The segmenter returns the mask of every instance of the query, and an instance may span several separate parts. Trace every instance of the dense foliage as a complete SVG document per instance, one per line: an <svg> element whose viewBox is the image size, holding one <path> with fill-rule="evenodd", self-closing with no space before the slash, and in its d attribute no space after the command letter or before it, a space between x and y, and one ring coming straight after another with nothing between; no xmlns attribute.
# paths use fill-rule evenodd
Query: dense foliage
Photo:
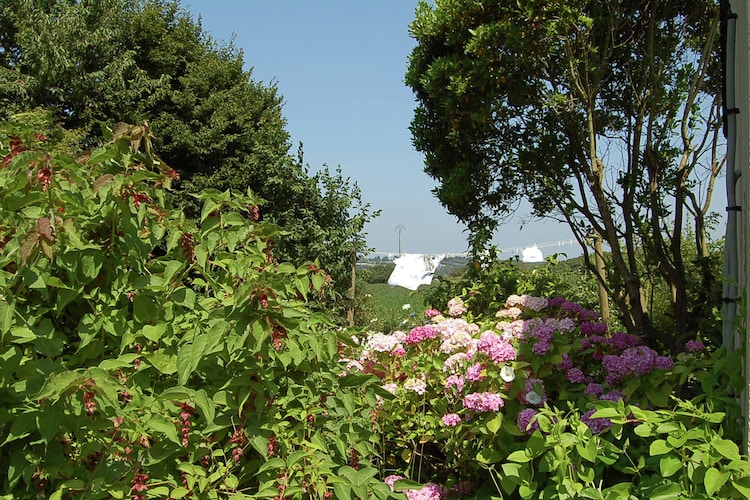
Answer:
<svg viewBox="0 0 750 500"><path fill-rule="evenodd" d="M11 0L3 4L0 25L0 103L5 114L40 107L49 110L69 129L78 130L81 143L89 149L100 142L99 121L111 126L118 122L148 123L162 160L176 169L181 177L172 200L192 218L199 218L202 202L192 196L205 188L244 193L251 188L261 208L260 217L285 229L275 236L278 258L297 264L316 259L331 274L338 297L346 299L351 279L350 254L365 251L364 225L378 214L362 201L360 189L337 169L322 168L312 176L303 162L302 155L290 156L290 140L282 113L283 100L274 84L254 81L241 52L231 44L212 40L176 0L157 0L77 2L46 0ZM339 299L335 305L345 307Z"/></svg>
<svg viewBox="0 0 750 500"><path fill-rule="evenodd" d="M297 266L274 259L272 242L279 229L258 220L254 197L205 190L199 195L203 208L196 222L170 207L166 193L176 173L155 156L147 126L117 126L105 145L89 153L73 151L61 129L41 127L35 116L24 115L0 124L0 357L0 469L7 471L0 484L2 498L237 498L386 498L389 487L373 478L378 472L371 461L378 438L369 416L376 399L365 381L338 377L337 337L329 316L309 310L309 301L329 291L325 272L313 263Z"/></svg>
<svg viewBox="0 0 750 500"><path fill-rule="evenodd" d="M538 499L745 498L750 491L750 466L736 443L741 439L740 408L734 395L743 385L740 352L729 357L721 350L711 355L701 341L692 339L675 359L659 354L633 335L608 331L595 312L558 297L551 299L511 294L493 314L475 316L460 297L450 300L443 316L438 310L428 311L429 323L390 333L368 332L351 343L346 360L349 371L377 376L385 392L378 414L385 442L382 450L385 479L395 490L406 490L407 497L435 500L443 498L485 498ZM427 485L419 491L403 477Z"/></svg>
<svg viewBox="0 0 750 500"><path fill-rule="evenodd" d="M584 251L587 264L617 304L621 322L631 331L674 351L700 329L694 320L709 315L719 297L703 293L715 289L707 258L711 195L723 165L719 55L719 8L714 0L685 2L649 1L484 2L473 0L439 0L420 3L410 29L417 43L411 55L405 82L414 90L418 104L411 127L416 148L426 155L426 172L438 181L437 195L447 210L469 225L479 250L521 197L531 202L535 216L554 218L568 225ZM643 275L670 290L670 328L655 327ZM686 245L691 246L703 270L699 286L687 282ZM587 241L600 235L607 249L605 265L597 267ZM692 242L686 238L689 227L696 231ZM696 290L696 301L688 295Z"/></svg>

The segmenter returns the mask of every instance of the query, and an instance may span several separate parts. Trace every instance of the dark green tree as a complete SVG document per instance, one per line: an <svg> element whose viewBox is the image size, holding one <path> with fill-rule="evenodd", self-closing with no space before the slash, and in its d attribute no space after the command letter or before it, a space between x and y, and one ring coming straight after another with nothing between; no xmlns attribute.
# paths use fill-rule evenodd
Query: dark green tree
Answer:
<svg viewBox="0 0 750 500"><path fill-rule="evenodd" d="M174 202L192 216L198 218L200 203L191 196L205 187L242 194L250 189L256 198L264 200L260 213L264 220L284 227L275 245L280 256L296 264L315 259L332 275L339 296L345 296L350 285L349 254L366 251L362 226L376 215L362 201L358 188L337 171L324 170L312 176L299 158L290 155L290 139L282 112L283 99L275 85L254 81L250 70L245 70L243 53L231 43L215 41L205 34L197 21L174 0L95 0L79 2L56 0L9 0L3 3L0 25L0 100L5 114L40 107L52 110L67 129L77 129L84 147L93 147L100 136L99 122L112 125L118 122L148 123L164 163L177 167L181 178Z"/></svg>
<svg viewBox="0 0 750 500"><path fill-rule="evenodd" d="M473 0L436 0L433 5L421 1L410 29L418 44L412 52L405 82L415 91L418 104L411 128L416 148L425 154L426 172L440 183L435 192L448 211L469 225L476 245L481 246L523 197L530 201L536 216L554 218L569 226L583 249L590 270L597 270L587 240L598 233L609 247L607 273L597 276L608 288L629 330L643 335L653 343L674 349L697 329L691 318L703 315L710 298L688 291L683 245L687 228L694 228L697 261L708 262L707 230L714 182L723 166L720 138L720 109L718 39L719 12L715 0L669 2L665 0L484 2ZM671 296L672 331L655 328L642 290L641 266L664 283ZM700 291L712 290L713 275L706 271Z"/></svg>

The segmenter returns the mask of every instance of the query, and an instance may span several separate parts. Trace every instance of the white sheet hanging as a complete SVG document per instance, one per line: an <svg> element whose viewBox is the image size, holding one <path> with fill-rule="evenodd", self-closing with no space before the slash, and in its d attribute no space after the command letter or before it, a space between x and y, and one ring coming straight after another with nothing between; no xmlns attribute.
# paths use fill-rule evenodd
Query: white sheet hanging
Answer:
<svg viewBox="0 0 750 500"><path fill-rule="evenodd" d="M404 254L394 260L395 267L388 280L388 284L392 286L400 286L412 290L416 290L422 284L431 284L433 276L445 256L443 255L432 257L420 254Z"/></svg>

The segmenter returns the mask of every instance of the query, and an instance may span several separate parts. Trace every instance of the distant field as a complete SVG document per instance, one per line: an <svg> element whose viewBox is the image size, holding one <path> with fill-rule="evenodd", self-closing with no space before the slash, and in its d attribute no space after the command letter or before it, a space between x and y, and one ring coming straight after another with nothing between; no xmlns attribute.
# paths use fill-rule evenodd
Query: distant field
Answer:
<svg viewBox="0 0 750 500"><path fill-rule="evenodd" d="M426 309L423 299L424 292L429 288L425 285L421 285L417 291L411 291L401 287L396 287L383 283L365 285L365 293L369 295L366 300L366 319L369 323L368 329L386 332L394 330L409 328L423 323L425 318L424 313ZM403 307L408 304L408 308Z"/></svg>

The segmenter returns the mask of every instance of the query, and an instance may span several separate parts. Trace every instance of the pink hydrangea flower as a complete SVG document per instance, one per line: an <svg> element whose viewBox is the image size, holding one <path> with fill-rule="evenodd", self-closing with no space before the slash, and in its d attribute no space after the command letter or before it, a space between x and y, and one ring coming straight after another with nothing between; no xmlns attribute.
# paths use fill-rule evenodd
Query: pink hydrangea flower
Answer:
<svg viewBox="0 0 750 500"><path fill-rule="evenodd" d="M442 416L442 421L445 426L454 427L460 423L462 419L458 414L454 413L450 413Z"/></svg>
<svg viewBox="0 0 750 500"><path fill-rule="evenodd" d="M404 492L408 500L442 500L442 492L441 488L437 485L433 483L428 483L419 490L415 489L405 490Z"/></svg>
<svg viewBox="0 0 750 500"><path fill-rule="evenodd" d="M480 412L497 411L504 406L504 400L500 394L489 392L476 392L466 395L463 399L463 404L465 408L475 411Z"/></svg>
<svg viewBox="0 0 750 500"><path fill-rule="evenodd" d="M479 363L475 363L468 368L467 368L465 377L467 381L471 381L472 382L481 380L483 378L482 374L483 366Z"/></svg>
<svg viewBox="0 0 750 500"><path fill-rule="evenodd" d="M486 354L494 363L502 364L516 359L516 352L512 345L506 341L499 335L491 331L486 331L481 335L477 345L477 350Z"/></svg>
<svg viewBox="0 0 750 500"><path fill-rule="evenodd" d="M448 311L449 315L455 317L460 316L466 312L467 312L467 308L466 308L462 299L457 297L456 298L450 299L448 303Z"/></svg>

